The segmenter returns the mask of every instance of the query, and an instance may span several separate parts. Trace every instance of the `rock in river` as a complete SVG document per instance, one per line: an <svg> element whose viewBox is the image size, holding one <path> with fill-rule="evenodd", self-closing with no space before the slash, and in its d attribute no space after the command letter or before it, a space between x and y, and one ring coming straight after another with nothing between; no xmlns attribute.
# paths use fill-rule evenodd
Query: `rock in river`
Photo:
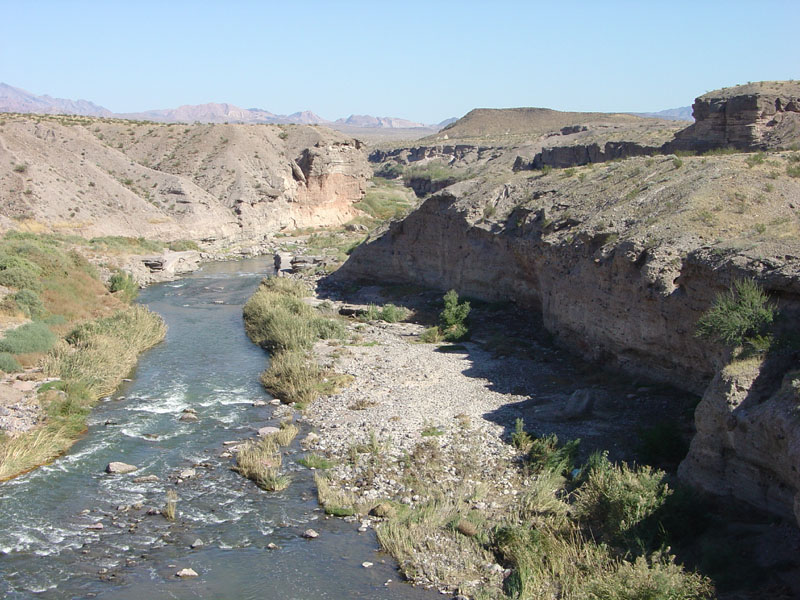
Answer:
<svg viewBox="0 0 800 600"><path fill-rule="evenodd" d="M138 470L138 467L122 462L110 462L106 468L106 472L112 474L123 474L132 472Z"/></svg>

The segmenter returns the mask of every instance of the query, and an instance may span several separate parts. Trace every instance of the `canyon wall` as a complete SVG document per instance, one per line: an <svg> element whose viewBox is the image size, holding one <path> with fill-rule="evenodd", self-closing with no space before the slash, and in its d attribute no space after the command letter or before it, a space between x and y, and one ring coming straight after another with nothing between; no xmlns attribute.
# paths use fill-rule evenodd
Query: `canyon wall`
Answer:
<svg viewBox="0 0 800 600"><path fill-rule="evenodd" d="M707 392L697 411L697 434L680 474L710 492L736 496L779 514L791 516L800 491L797 457L800 429L797 425L797 398L785 391L775 399L777 376L749 404L736 400L719 381L731 360L730 349L695 336L697 319L713 304L715 297L741 278L754 278L779 302L783 315L792 324L800 312L800 241L798 219L779 216L794 213L800 193L800 181L786 176L773 180L765 169L746 167L746 155L728 155L717 158L688 157L678 167L670 157L639 158L582 169L573 177L557 172L530 177L522 173L506 177L503 184L479 179L456 184L425 201L415 213L377 233L355 250L344 266L332 276L334 280L377 279L419 283L488 300L511 300L535 312L559 343L592 360L696 393ZM748 206L734 205L732 190L763 190L768 182L774 191ZM756 221L772 214L783 229L763 236ZM751 386L744 381L731 388L746 397ZM791 161L790 153L775 160Z"/></svg>

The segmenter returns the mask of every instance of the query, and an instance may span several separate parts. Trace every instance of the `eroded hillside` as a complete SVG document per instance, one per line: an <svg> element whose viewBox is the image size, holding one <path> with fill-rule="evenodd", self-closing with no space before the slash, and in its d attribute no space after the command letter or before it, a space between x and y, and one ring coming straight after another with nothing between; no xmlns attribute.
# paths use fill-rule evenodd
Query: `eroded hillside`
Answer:
<svg viewBox="0 0 800 600"><path fill-rule="evenodd" d="M255 242L282 228L346 223L357 213L352 204L362 198L370 171L359 142L342 134L322 128L304 126L181 124L165 124L58 116L4 115L0 123L0 195L2 202L2 228L24 227L77 234L87 237L103 235L139 236L156 239L193 239L210 243Z"/></svg>

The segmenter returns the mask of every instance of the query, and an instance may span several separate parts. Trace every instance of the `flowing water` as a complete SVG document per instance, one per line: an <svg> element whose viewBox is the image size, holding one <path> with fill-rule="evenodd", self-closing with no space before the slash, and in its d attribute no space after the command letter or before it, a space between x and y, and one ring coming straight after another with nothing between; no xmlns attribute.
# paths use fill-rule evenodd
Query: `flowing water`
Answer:
<svg viewBox="0 0 800 600"><path fill-rule="evenodd" d="M271 257L210 265L179 281L152 286L141 293L140 301L163 316L169 328L165 341L142 356L131 380L91 413L88 433L56 462L0 486L0 596L10 598L213 598L248 599L431 598L437 596L402 583L390 558L378 552L374 532L358 533L358 524L325 518L317 505L311 472L293 463L300 455L295 442L284 464L293 474L293 483L284 492L268 494L230 470L231 459L218 456L226 449L222 442L250 438L258 427L276 424L271 406L253 406L254 400L269 400L257 380L266 363L264 353L244 336L241 307L271 264ZM164 507L167 489L178 491L177 518L173 523L147 509ZM103 470L111 460L137 464L139 471L128 475L106 475ZM196 409L199 423L182 422L178 419L185 408ZM181 580L174 575L181 568L193 568L200 576ZM179 471L195 467L196 477L177 482ZM300 536L309 526L321 534L309 541ZM135 484L135 477L158 475L159 481ZM362 568L363 561L374 562L373 568ZM203 544L190 548L198 538Z"/></svg>

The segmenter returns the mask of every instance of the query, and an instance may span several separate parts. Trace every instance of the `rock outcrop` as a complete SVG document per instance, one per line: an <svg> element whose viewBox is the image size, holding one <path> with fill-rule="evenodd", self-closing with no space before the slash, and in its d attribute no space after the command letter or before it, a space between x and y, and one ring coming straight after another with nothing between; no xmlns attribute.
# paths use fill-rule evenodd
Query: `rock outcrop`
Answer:
<svg viewBox="0 0 800 600"><path fill-rule="evenodd" d="M769 511L800 522L800 410L800 372L791 369L782 379L758 358L731 362L716 373L697 408L695 418L697 430L687 457L680 466L679 475L692 484L711 493L734 496Z"/></svg>
<svg viewBox="0 0 800 600"><path fill-rule="evenodd" d="M716 148L733 148L743 150L761 150L787 147L800 142L800 82L760 82L714 91L697 98L693 105L694 124L677 134L675 140L668 145L668 151L682 150L702 152Z"/></svg>

